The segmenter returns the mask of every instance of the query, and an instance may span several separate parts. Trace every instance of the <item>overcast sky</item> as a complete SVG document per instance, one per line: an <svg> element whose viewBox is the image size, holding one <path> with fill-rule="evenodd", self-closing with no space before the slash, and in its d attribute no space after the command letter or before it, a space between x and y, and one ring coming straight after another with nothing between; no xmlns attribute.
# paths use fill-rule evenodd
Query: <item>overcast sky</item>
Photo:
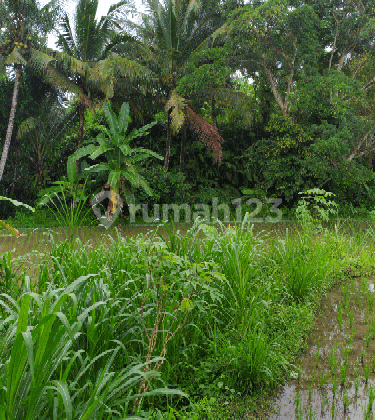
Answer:
<svg viewBox="0 0 375 420"><path fill-rule="evenodd" d="M108 10L110 6L116 3L118 3L118 0L117 1L107 0L99 0L98 8L98 12L96 17L97 19L106 14L107 14ZM71 1L67 2L67 7L66 7L69 12L73 12L76 6L77 2L76 0L69 0ZM134 0L134 3L139 11L143 11L145 10L143 6L142 5L142 0ZM49 37L49 41L48 43L50 48L55 48L55 38L51 36ZM49 1L47 0L40 0L41 5L45 5Z"/></svg>

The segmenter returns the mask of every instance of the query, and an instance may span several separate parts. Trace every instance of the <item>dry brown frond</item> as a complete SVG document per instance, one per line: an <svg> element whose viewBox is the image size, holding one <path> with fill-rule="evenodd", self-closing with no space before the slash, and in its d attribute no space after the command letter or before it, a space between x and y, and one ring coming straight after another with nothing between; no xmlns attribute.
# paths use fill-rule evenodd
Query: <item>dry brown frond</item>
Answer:
<svg viewBox="0 0 375 420"><path fill-rule="evenodd" d="M216 163L219 163L222 159L222 145L224 141L220 135L216 127L215 127L209 123L200 116L194 112L191 108L187 106L184 111L186 114L188 127L197 135L199 139L204 145L206 147L211 150Z"/></svg>

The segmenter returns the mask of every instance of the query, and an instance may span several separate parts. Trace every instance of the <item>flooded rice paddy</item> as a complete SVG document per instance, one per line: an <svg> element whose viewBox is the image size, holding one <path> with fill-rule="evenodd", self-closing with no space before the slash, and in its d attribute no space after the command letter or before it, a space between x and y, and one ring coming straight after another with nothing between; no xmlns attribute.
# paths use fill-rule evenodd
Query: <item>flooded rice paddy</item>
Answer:
<svg viewBox="0 0 375 420"><path fill-rule="evenodd" d="M16 226L21 234L20 238L11 237L6 230L0 230L0 253L7 252L11 252L12 256L23 255L31 252L40 251L46 251L49 236L52 234L56 242L65 241L68 237L68 232L62 228L42 229L44 228L28 229L23 229ZM93 246L108 243L109 237L116 238L117 232L123 236L135 236L157 230L163 237L167 238L167 232L163 225L150 224L140 225L128 224L106 230L103 226L77 228L77 237L84 243L90 242ZM283 221L278 223L255 223L252 228L255 234L284 237L287 232L290 236L300 231L298 223L294 221ZM351 221L349 222L339 222L338 226L340 230L344 231L351 236L361 236L369 227L373 227L375 223L364 221ZM184 234L193 226L190 224L176 224L175 228ZM337 222L331 222L332 228L337 227Z"/></svg>
<svg viewBox="0 0 375 420"><path fill-rule="evenodd" d="M7 252L11 252L12 257L28 254L34 252L44 252L48 251L48 242L51 234L56 242L61 242L68 239L68 233L64 228L42 229L26 229L18 228L21 234L20 238L13 237L4 230L0 230L0 253ZM145 234L157 231L163 238L168 239L168 234L164 225L133 225L129 224L107 230L102 226L83 228L78 228L75 236L80 239L82 243L89 243L94 247L100 245L109 243L110 238L116 239L117 235L134 237L140 234ZM277 235L284 236L287 230L292 233L296 228L297 224L295 222L275 223L259 223L254 225L254 233L258 234ZM175 229L180 231L183 236L193 226L190 224L176 224Z"/></svg>
<svg viewBox="0 0 375 420"><path fill-rule="evenodd" d="M328 293L323 299L318 312L315 326L307 341L307 349L298 359L295 364L295 369L290 380L284 385L274 403L274 409L270 419L359 419L375 419L375 307L374 279L368 279L356 277L354 268L350 280L343 282L340 287Z"/></svg>
<svg viewBox="0 0 375 420"><path fill-rule="evenodd" d="M280 390L273 402L273 411L261 419L375 419L375 278L364 278L359 276L354 265L347 273L343 273L343 280L339 287L331 291L322 299L315 325L306 342L306 349L296 361L294 371L291 378ZM0 230L0 253L10 251L19 272L36 263L35 258L47 258L50 236L52 234L56 242L65 240L68 234L62 229L48 230L44 229L24 230L20 229L21 238L13 238ZM82 228L77 231L77 237L84 243L89 242L93 247L110 242L110 238L116 238L117 234L124 236L136 236L156 229L166 239L168 234L164 226L130 226L107 231L103 228ZM256 234L264 232L267 236L280 236L298 234L297 224L288 222L275 225L269 224L258 224L253 227ZM368 227L368 223L343 224L340 228L352 236L360 236ZM181 225L176 227L183 234L192 226Z"/></svg>

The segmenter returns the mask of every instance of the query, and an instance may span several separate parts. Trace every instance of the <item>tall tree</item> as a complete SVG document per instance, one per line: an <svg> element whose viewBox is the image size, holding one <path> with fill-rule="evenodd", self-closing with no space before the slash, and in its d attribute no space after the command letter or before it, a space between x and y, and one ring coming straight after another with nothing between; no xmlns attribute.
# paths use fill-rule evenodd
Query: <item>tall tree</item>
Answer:
<svg viewBox="0 0 375 420"><path fill-rule="evenodd" d="M152 77L151 71L141 65L120 56L114 50L116 46L122 43L133 41L132 36L120 32L120 22L122 26L132 8L127 1L122 1L110 7L107 15L97 21L98 0L79 0L72 19L66 11L61 19L57 44L63 52L54 52L57 65L49 69L47 76L52 83L57 84L69 91L75 93L79 98L79 118L78 149L82 146L83 129L85 108L94 99L99 97L103 99L111 98L117 90L121 89L121 85L150 81Z"/></svg>
<svg viewBox="0 0 375 420"><path fill-rule="evenodd" d="M317 61L320 48L316 31L319 25L318 17L312 7L304 3L296 4L286 0L270 0L263 3L252 3L234 12L223 33L227 36L228 47L231 51L238 68L255 80L268 85L283 116L287 116L290 112L293 103L292 99L297 80L306 76Z"/></svg>
<svg viewBox="0 0 375 420"><path fill-rule="evenodd" d="M4 0L0 2L0 67L10 66L14 73L14 86L9 121L0 162L0 181L2 179L11 141L17 105L20 82L24 66L28 65L37 70L45 68L52 59L52 58L40 50L45 47L43 37L52 30L58 10L55 0L53 0L43 7L40 7L39 2L34 0Z"/></svg>
<svg viewBox="0 0 375 420"><path fill-rule="evenodd" d="M220 162L222 155L221 145L223 141L216 127L209 124L190 107L186 99L177 94L176 89L179 80L184 74L185 67L192 55L204 40L216 30L223 22L220 13L220 7L219 2L212 0L146 0L147 13L143 17L143 23L136 28L143 44L138 44L136 52L142 63L147 66L156 74L158 81L157 95L165 105L165 111L167 115L167 127L166 150L164 162L165 172L169 167L172 134L177 133L188 127L197 134L199 139L212 151L215 161Z"/></svg>
<svg viewBox="0 0 375 420"><path fill-rule="evenodd" d="M56 143L65 132L70 125L72 119L76 117L74 110L67 112L56 93L52 91L47 93L38 104L38 108L19 124L16 140L20 140L27 141L29 145L28 152L26 156L33 168L31 175L34 176L36 189L39 190L46 187L46 182L48 178L48 169L45 161L52 158L56 149Z"/></svg>
<svg viewBox="0 0 375 420"><path fill-rule="evenodd" d="M330 188L340 189L360 180L364 183L370 182L373 177L364 156L371 156L375 144L374 81L375 58L374 27L374 0L344 2L340 0L320 0L288 2L271 0L261 4L247 6L233 14L229 27L229 44L239 65L254 79L254 85L260 90L266 86L272 93L274 99L270 110L272 115L266 123L266 136L249 151L252 157L251 166L260 163L265 180L265 188L273 187L291 198L305 186L324 185L330 181ZM357 184L354 189L360 191Z"/></svg>

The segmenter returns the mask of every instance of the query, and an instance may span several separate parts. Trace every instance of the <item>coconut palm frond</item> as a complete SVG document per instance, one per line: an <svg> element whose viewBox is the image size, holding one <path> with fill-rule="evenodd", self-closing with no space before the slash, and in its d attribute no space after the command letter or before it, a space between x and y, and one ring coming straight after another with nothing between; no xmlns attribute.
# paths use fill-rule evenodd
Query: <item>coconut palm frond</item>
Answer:
<svg viewBox="0 0 375 420"><path fill-rule="evenodd" d="M71 26L68 14L65 12L60 22L60 32L58 37L57 46L60 46L67 53L73 56L77 56L77 48L75 40L74 33Z"/></svg>
<svg viewBox="0 0 375 420"><path fill-rule="evenodd" d="M241 108L242 110L249 109L250 104L250 100L249 96L244 93L243 92L228 88L216 88L212 90L212 95L215 99L217 103L222 105L226 105L232 108Z"/></svg>
<svg viewBox="0 0 375 420"><path fill-rule="evenodd" d="M114 29L118 29L120 31L125 31L132 25L132 21L128 18L129 14L133 16L138 14L134 5L133 2L125 0L126 1L121 1L115 4L111 5L109 9L106 17L111 23Z"/></svg>
<svg viewBox="0 0 375 420"><path fill-rule="evenodd" d="M80 88L76 84L57 69L55 67L49 66L44 76L46 82L53 86L58 86L61 91L69 92L76 95L80 97L84 97L86 96Z"/></svg>
<svg viewBox="0 0 375 420"><path fill-rule="evenodd" d="M183 31L186 31L188 27L190 18L193 13L199 13L201 9L202 5L201 1L199 0L189 0L188 4L185 10L183 11L185 12L183 18L182 27Z"/></svg>
<svg viewBox="0 0 375 420"><path fill-rule="evenodd" d="M53 61L55 61L55 59L49 55L39 50L33 49L31 49L30 55L28 61L28 65L33 68L34 71L39 72L45 70L49 64Z"/></svg>
<svg viewBox="0 0 375 420"><path fill-rule="evenodd" d="M62 135L69 126L72 121L77 119L78 115L78 106L75 107L67 113L56 96L46 97L39 105L37 117L30 117L23 121L18 128L17 139L22 138L36 129L45 141L53 142Z"/></svg>
<svg viewBox="0 0 375 420"><path fill-rule="evenodd" d="M84 61L92 61L96 59L99 51L103 46L103 44L106 40L106 33L101 33L96 20L96 15L98 7L98 0L81 0L78 1L74 18L74 25L77 48L80 54L78 58ZM103 31L104 32L108 31L106 27Z"/></svg>
<svg viewBox="0 0 375 420"><path fill-rule="evenodd" d="M26 65L27 63L23 56L18 48L14 48L14 49L8 56L5 62L5 65L10 65L15 64L22 65Z"/></svg>
<svg viewBox="0 0 375 420"><path fill-rule="evenodd" d="M107 46L105 48L100 59L105 59L113 48L121 44L130 43L136 43L140 42L137 39L130 35L126 34L122 34L114 33L116 34L112 35Z"/></svg>
<svg viewBox="0 0 375 420"><path fill-rule="evenodd" d="M134 3L131 1L127 0L123 0L110 6L107 15L110 19L111 18L117 13L128 13L134 11Z"/></svg>
<svg viewBox="0 0 375 420"><path fill-rule="evenodd" d="M78 104L67 113L60 110L52 111L48 117L46 125L46 134L50 139L54 139L61 137L72 124L73 122L78 121L79 117L79 106Z"/></svg>
<svg viewBox="0 0 375 420"><path fill-rule="evenodd" d="M98 81L100 80L105 81L111 79L116 79L123 78L128 80L131 82L136 81L151 82L153 79L153 74L150 70L134 61L126 59L115 53L111 53L107 59L98 61L92 69L92 79Z"/></svg>
<svg viewBox="0 0 375 420"><path fill-rule="evenodd" d="M86 78L90 73L90 67L88 63L68 54L64 52L56 52L54 56L57 62L57 67L63 71L71 72Z"/></svg>

